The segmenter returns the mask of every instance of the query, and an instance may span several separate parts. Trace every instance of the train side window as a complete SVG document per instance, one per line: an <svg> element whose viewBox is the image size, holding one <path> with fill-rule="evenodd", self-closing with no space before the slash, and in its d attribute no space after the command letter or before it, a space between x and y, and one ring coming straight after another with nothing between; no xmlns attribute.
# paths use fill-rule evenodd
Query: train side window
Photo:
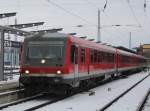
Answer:
<svg viewBox="0 0 150 111"><path fill-rule="evenodd" d="M97 63L97 50L94 50L94 63Z"/></svg>
<svg viewBox="0 0 150 111"><path fill-rule="evenodd" d="M71 54L70 53L71 57L70 55L71 63L74 63L75 61L75 53L74 55L75 49L75 45L72 45L71 48L71 52L70 50Z"/></svg>
<svg viewBox="0 0 150 111"><path fill-rule="evenodd" d="M108 53L104 52L104 62L107 63L108 61L107 54Z"/></svg>
<svg viewBox="0 0 150 111"><path fill-rule="evenodd" d="M99 50L97 57L98 55L97 60L98 58L98 63L102 62L101 61L101 52Z"/></svg>
<svg viewBox="0 0 150 111"><path fill-rule="evenodd" d="M100 58L102 63L103 61L104 63L104 52L101 52Z"/></svg>
<svg viewBox="0 0 150 111"><path fill-rule="evenodd" d="M93 54L93 50L91 49L90 49L90 62L93 63L93 56L94 58Z"/></svg>
<svg viewBox="0 0 150 111"><path fill-rule="evenodd" d="M110 63L110 58L111 60L110 55L110 53L107 53L106 58L107 58L107 62Z"/></svg>
<svg viewBox="0 0 150 111"><path fill-rule="evenodd" d="M75 56L75 64L78 64L78 47L75 46L75 54L74 52Z"/></svg>
<svg viewBox="0 0 150 111"><path fill-rule="evenodd" d="M85 49L83 48L81 48L81 63L85 63Z"/></svg>
<svg viewBox="0 0 150 111"><path fill-rule="evenodd" d="M114 59L115 55L113 53L112 55L112 63L114 63Z"/></svg>
<svg viewBox="0 0 150 111"><path fill-rule="evenodd" d="M114 59L114 55L111 53L110 52L108 57L109 63L113 63Z"/></svg>

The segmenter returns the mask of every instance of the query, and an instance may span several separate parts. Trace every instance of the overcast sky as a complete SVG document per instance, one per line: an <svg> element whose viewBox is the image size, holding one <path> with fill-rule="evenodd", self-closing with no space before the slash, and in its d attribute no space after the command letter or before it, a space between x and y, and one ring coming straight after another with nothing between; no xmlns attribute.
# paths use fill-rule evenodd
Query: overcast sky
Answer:
<svg viewBox="0 0 150 111"><path fill-rule="evenodd" d="M146 44L150 43L150 30L149 32L150 26L150 0L146 2L146 9L144 12L144 0L107 0L107 4L106 8L104 12L102 12L104 6L106 2L105 0L0 0L0 13L13 12L17 12L17 19L18 23L38 22L42 21L45 22L45 25L37 28L36 27L24 30L50 29L51 28L64 28L63 32L67 33L76 32L78 36L88 36L88 38L92 38L97 39L97 10L100 9L101 11L101 38L102 42L117 46L120 45L127 47L129 47L129 32L133 33L132 34L132 47L140 46L138 45L142 44ZM14 24L15 17L12 17L8 19L1 19L0 21L1 25ZM114 27L116 26L111 27L111 25L124 25L119 27ZM78 25L83 25L83 27L75 27ZM131 26L124 26L126 25L133 25ZM141 27L138 26L141 25Z"/></svg>

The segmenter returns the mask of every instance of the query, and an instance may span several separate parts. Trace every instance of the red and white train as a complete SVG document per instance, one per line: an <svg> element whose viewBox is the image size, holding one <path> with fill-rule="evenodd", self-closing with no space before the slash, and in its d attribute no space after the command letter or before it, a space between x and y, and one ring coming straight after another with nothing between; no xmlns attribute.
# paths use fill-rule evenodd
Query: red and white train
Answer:
<svg viewBox="0 0 150 111"><path fill-rule="evenodd" d="M19 79L21 83L28 87L36 88L38 90L57 90L67 88L71 88L88 85L89 83L99 81L108 77L114 77L127 71L133 71L140 70L146 67L146 59L142 56L108 46L93 42L80 38L71 35L59 33L46 33L44 34L40 34L30 37L25 38L23 45L21 56L21 71L20 69L21 74Z"/></svg>

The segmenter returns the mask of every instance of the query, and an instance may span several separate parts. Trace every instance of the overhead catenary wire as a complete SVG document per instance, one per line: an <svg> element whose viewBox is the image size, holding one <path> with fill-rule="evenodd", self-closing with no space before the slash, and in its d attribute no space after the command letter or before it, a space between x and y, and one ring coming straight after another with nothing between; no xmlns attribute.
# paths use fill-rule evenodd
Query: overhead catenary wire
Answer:
<svg viewBox="0 0 150 111"><path fill-rule="evenodd" d="M94 3L88 0L82 0L91 6L95 9L98 10L100 8L98 7L94 4L92 4Z"/></svg>
<svg viewBox="0 0 150 111"><path fill-rule="evenodd" d="M140 27L142 27L142 26L138 19L137 18L135 13L131 5L129 0L126 0L130 10L131 10L131 12L135 20Z"/></svg>
<svg viewBox="0 0 150 111"><path fill-rule="evenodd" d="M56 7L69 14L87 23L93 25L97 26L97 25L90 22L86 19L68 10L64 8L56 3L51 1L52 0L46 0L46 1L55 7Z"/></svg>
<svg viewBox="0 0 150 111"><path fill-rule="evenodd" d="M97 25L90 22L86 19L78 15L78 14L73 13L73 12L67 9L65 9L63 6L60 5L61 5L50 0L45 0L50 3L52 6L56 7L63 11L75 17L75 18L77 18L89 24L91 24L94 26L97 27ZM137 24L143 31L144 29L142 29L143 27L141 26L141 24L138 19L138 20L134 11L130 3L130 0L127 0L128 3L129 3L129 6L131 11L132 10L132 14L133 14L134 18L135 19ZM97 5L94 5L94 3L92 2L92 5L91 6L93 6L93 7ZM91 3L89 0L87 3ZM104 7L107 7L104 5ZM95 9L97 9L96 7ZM106 13L104 13L106 15ZM106 4L106 3L105 3ZM103 11L102 11L103 12ZM148 33L147 34L148 34Z"/></svg>
<svg viewBox="0 0 150 111"><path fill-rule="evenodd" d="M137 18L137 17L130 3L130 0L126 0L127 3L130 9L135 20L141 29L142 30L146 33L147 33L148 36L150 36L150 34L146 31L145 30Z"/></svg>
<svg viewBox="0 0 150 111"><path fill-rule="evenodd" d="M93 8L97 10L99 10L100 9L100 7L98 7L94 3L88 0L82 0L88 4ZM105 3L102 10L100 11L103 12L104 15L107 16L107 18L111 18L109 15L106 14L105 10L108 4L108 0L105 0ZM110 36L113 36L110 33L114 34L115 36L117 36L117 37L122 37L123 36L122 34L115 33L108 31L105 30L105 32L107 32L107 34L109 34ZM100 28L103 29L103 26ZM110 25L109 27L111 26L113 26L113 25ZM109 20L111 20L109 19ZM116 26L114 25L114 26ZM109 22L109 21L108 21Z"/></svg>

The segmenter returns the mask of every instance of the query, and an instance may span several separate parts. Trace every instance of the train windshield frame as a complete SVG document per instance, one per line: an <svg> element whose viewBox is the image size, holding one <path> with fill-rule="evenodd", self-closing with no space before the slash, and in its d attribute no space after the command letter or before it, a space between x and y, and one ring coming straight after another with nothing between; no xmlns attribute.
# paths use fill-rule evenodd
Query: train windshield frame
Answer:
<svg viewBox="0 0 150 111"><path fill-rule="evenodd" d="M29 43L28 41L28 46L26 55L28 59L59 59L63 58L63 56L64 42L62 41L30 41Z"/></svg>

